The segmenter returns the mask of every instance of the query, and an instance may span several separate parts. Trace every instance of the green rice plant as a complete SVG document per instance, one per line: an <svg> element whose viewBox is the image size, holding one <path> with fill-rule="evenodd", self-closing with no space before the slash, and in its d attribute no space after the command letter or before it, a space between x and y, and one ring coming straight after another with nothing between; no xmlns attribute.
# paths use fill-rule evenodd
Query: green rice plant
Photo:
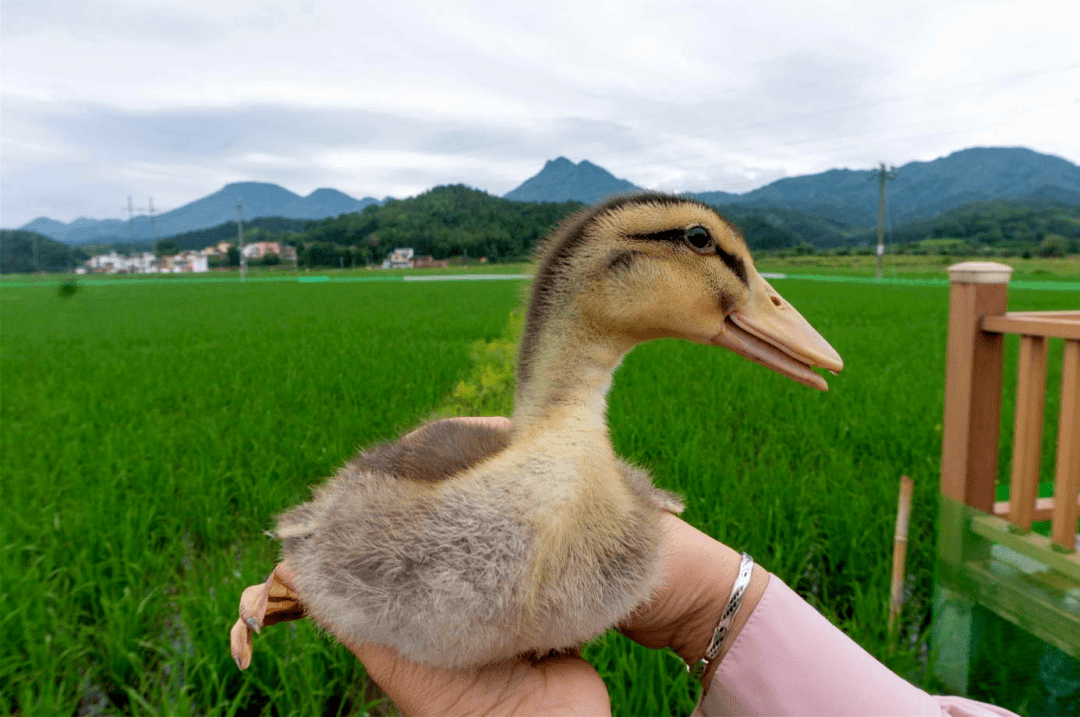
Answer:
<svg viewBox="0 0 1080 717"><path fill-rule="evenodd" d="M518 301L521 282L188 284L132 281L106 286L81 285L77 294L61 300L51 284L0 288L0 450L0 497L0 584L6 609L0 616L6 646L0 658L0 714L362 714L380 706L355 658L304 620L274 627L257 637L253 667L241 674L229 658L226 637L242 587L261 581L275 561L276 543L263 534L275 514L305 498L307 487L331 473L360 446L391 437L435 413L510 414L516 327L506 317ZM659 484L687 496L687 520L735 548L747 550L887 665L918 684L933 688L924 656L934 562L947 303L946 288L776 281L776 285L843 355L847 368L822 395L719 349L670 340L636 348L618 372L609 399L612 436L618 452L650 470ZM616 714L688 714L696 691L673 653L648 651L613 633L588 644L584 653L607 681ZM897 480L903 473L916 478L901 642L891 642L885 629ZM1011 309L1064 309L1060 292L1013 291ZM1029 700L998 678L980 697L1022 711ZM1007 361L1005 403L1015 391L1015 351ZM1002 425L1002 458L1012 449L1008 415ZM1060 371L1060 353L1051 350L1051 386Z"/></svg>
<svg viewBox="0 0 1080 717"><path fill-rule="evenodd" d="M0 296L2 421L0 576L6 609L0 616L6 646L0 661L0 713L251 714L363 714L372 701L355 658L302 622L260 635L254 666L243 674L231 663L226 637L242 587L261 581L275 562L276 545L265 535L274 514L305 498L307 487L334 471L361 445L391 437L421 420L452 388L468 363L470 342L497 338L518 293L517 282L353 284L176 284L163 282L82 288L63 300L50 285L5 288Z"/></svg>
<svg viewBox="0 0 1080 717"><path fill-rule="evenodd" d="M725 351L680 341L658 341L635 348L617 372L608 405L612 438L620 454L649 469L658 483L687 497L686 520L733 547L747 551L888 666L920 686L936 689L926 659L935 557L948 289L940 288L852 285L776 280L775 287L798 307L846 359L845 372L829 379L830 391L821 394ZM586 646L584 653L608 683L615 714L689 714L697 691L674 654L652 652L611 633ZM472 371L455 389L450 413L510 413L512 383L504 382L507 397L501 403L482 390L484 375L505 375L515 355L507 346L516 326L510 322L507 337L474 350ZM890 639L886 624L898 478L904 473L917 479L909 546L900 643ZM1015 392L1015 346L1006 362L1001 472L1004 483L1011 446L1011 406ZM1061 294L1014 290L1010 306L1018 311L1062 308ZM1012 709L1025 709L1026 696L1000 686L1016 684L999 679L982 697ZM1049 386L1060 371L1060 353L1051 355ZM1056 415L1057 400L1048 394L1047 415ZM1048 424L1044 441L1053 446L1056 429ZM460 403L460 395L485 397L480 403Z"/></svg>
<svg viewBox="0 0 1080 717"><path fill-rule="evenodd" d="M493 415L510 416L513 410L513 401L516 384L516 367L517 351L524 320L522 311L512 311L500 337L492 341L477 341L472 344L470 356L471 367L468 373L455 387L437 413L437 417L464 416L486 416Z"/></svg>

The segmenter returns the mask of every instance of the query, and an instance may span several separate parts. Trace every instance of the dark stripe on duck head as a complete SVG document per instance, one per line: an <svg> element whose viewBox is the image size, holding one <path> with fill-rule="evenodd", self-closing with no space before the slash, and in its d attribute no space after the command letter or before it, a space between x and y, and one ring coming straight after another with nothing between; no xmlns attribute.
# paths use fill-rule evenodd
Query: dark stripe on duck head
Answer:
<svg viewBox="0 0 1080 717"><path fill-rule="evenodd" d="M715 253L734 274L741 280L743 284L748 286L748 279L744 260L728 252L716 241ZM647 234L633 236L634 239L645 241L653 241L677 244L682 244L685 239L687 230L679 228L660 231ZM737 228L725 219L720 218L735 234L739 234Z"/></svg>
<svg viewBox="0 0 1080 717"><path fill-rule="evenodd" d="M741 281L744 285L749 286L747 273L745 265L742 259L731 254L726 251L717 243L716 249L716 253L725 264Z"/></svg>

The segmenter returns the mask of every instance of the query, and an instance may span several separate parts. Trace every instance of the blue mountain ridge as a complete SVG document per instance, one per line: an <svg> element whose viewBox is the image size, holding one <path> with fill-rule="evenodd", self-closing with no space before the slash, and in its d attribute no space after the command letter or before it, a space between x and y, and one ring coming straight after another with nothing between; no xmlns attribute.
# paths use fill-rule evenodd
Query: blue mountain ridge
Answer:
<svg viewBox="0 0 1080 717"><path fill-rule="evenodd" d="M886 183L891 222L902 223L929 217L970 202L1037 196L1049 200L1080 203L1080 167L1066 160L1024 148L968 148L929 162L911 162L897 168L897 178ZM854 226L870 226L875 224L879 189L871 168L861 170L833 169L821 173L781 179L743 194L718 191L700 192L692 195L709 204L800 210L827 219ZM572 198L589 204L610 195L635 191L640 188L585 160L577 165L562 157L547 162L539 172L503 197L521 201L563 201Z"/></svg>
<svg viewBox="0 0 1080 717"><path fill-rule="evenodd" d="M1029 197L1080 204L1080 166L1061 158L1019 147L1003 148L978 147L961 150L933 161L908 163L897 168L897 177L886 184L891 222L898 224L931 217L970 202ZM155 217L152 227L149 216L139 215L130 223L118 219L96 220L80 218L66 224L42 216L20 227L71 244L105 240L127 240L134 234L141 240L199 230L235 220L237 204L242 202L244 219L273 216L307 219L320 219L358 211L379 201L370 197L358 200L332 188L319 188L304 198L273 183L242 182L229 184L217 192ZM700 192L692 195L709 204L799 210L825 219L857 227L872 226L876 220L878 185L871 169L834 169L816 174L781 179L746 193L715 191ZM640 191L640 187L585 159L577 164L562 156L547 161L539 172L503 196L509 200L543 202L574 200L589 204L614 194Z"/></svg>
<svg viewBox="0 0 1080 717"><path fill-rule="evenodd" d="M130 222L115 219L99 220L80 218L67 224L43 217L31 221L19 229L37 232L68 244L107 240L127 240L134 234L139 240L166 237L219 225L237 219L237 205L242 203L242 214L245 219L273 216L303 219L320 219L358 211L379 201L370 197L358 200L334 189L320 188L303 197L273 183L241 182L229 184L215 193L154 217L152 225L150 216L138 215Z"/></svg>

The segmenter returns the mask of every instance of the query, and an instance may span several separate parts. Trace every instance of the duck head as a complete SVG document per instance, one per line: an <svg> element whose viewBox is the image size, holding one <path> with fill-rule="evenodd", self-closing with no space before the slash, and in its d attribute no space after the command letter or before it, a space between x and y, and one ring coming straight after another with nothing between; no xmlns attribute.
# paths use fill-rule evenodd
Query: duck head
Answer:
<svg viewBox="0 0 1080 717"><path fill-rule="evenodd" d="M588 327L589 334L629 346L652 339L673 337L723 347L806 385L827 391L827 383L815 368L838 372L844 367L840 356L806 319L760 275L737 228L704 203L664 194L645 193L610 199L568 220L541 249L522 351L522 368L526 370L529 336L557 314L564 320Z"/></svg>

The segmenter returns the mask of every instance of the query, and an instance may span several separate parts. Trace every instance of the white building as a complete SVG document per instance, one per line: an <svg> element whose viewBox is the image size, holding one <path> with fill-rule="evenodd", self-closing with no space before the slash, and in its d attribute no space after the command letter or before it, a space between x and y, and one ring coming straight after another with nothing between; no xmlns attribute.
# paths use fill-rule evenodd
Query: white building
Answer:
<svg viewBox="0 0 1080 717"><path fill-rule="evenodd" d="M267 254L272 253L281 256L282 251L278 242L264 241L258 241L246 244L243 249L243 257L250 259L261 259Z"/></svg>
<svg viewBox="0 0 1080 717"><path fill-rule="evenodd" d="M107 254L95 255L85 262L79 273L133 273L138 274L161 273L186 273L207 272L209 269L207 256L201 251L187 251L177 255L158 258L151 252L143 252L124 257L114 250Z"/></svg>
<svg viewBox="0 0 1080 717"><path fill-rule="evenodd" d="M414 264L414 249L410 247L406 248L395 248L389 257L384 260L382 264L382 268L413 268Z"/></svg>
<svg viewBox="0 0 1080 717"><path fill-rule="evenodd" d="M158 261L156 270L163 273L199 273L209 271L208 258L203 251L187 251L176 255L163 257Z"/></svg>
<svg viewBox="0 0 1080 717"><path fill-rule="evenodd" d="M106 254L93 256L85 264L88 270L95 273L152 273L156 271L155 264L155 255L151 252L136 253L129 256L122 256L114 250Z"/></svg>

